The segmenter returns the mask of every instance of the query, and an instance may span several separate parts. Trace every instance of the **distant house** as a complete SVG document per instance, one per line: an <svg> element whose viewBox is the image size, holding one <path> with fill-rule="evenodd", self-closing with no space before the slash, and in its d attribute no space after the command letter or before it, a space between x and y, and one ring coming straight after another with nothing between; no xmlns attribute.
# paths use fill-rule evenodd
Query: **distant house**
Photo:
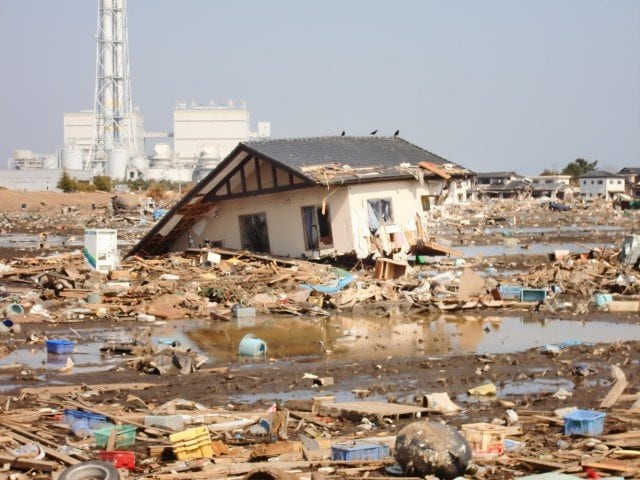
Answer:
<svg viewBox="0 0 640 480"><path fill-rule="evenodd" d="M630 167L625 167L618 172L619 175L623 175L625 178L625 189L626 193L635 198L640 198L640 168Z"/></svg>
<svg viewBox="0 0 640 480"><path fill-rule="evenodd" d="M384 254L407 250L427 237L426 223L431 207L445 202L455 184L471 177L470 171L397 137L346 137L305 138L242 142L212 171L180 200L129 253L143 256L161 254L204 244L295 257L316 257L354 253L360 259L376 253Z"/></svg>
<svg viewBox="0 0 640 480"><path fill-rule="evenodd" d="M592 172L581 175L578 178L581 198L588 200L592 200L600 198L606 200L614 200L620 197L625 191L625 176L601 170Z"/></svg>
<svg viewBox="0 0 640 480"><path fill-rule="evenodd" d="M505 172L483 172L477 173L476 178L476 185L481 187L491 185L505 185L513 181L519 180L523 178L522 176L512 171L507 171Z"/></svg>
<svg viewBox="0 0 640 480"><path fill-rule="evenodd" d="M479 200L485 200L490 198L503 199L521 199L531 195L531 191L530 182L526 181L522 176L512 171L505 172L484 172L476 174L476 187L474 191L475 197Z"/></svg>
<svg viewBox="0 0 640 480"><path fill-rule="evenodd" d="M566 199L572 196L574 191L573 187L571 187L571 175L545 175L541 176L533 176L527 177L531 180L532 198L542 198L547 197L551 200L561 199Z"/></svg>

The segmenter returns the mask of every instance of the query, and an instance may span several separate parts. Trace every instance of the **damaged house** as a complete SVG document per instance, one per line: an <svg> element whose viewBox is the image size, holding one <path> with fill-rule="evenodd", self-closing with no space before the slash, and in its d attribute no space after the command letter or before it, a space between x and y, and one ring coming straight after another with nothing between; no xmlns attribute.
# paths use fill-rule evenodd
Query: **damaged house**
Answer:
<svg viewBox="0 0 640 480"><path fill-rule="evenodd" d="M206 245L222 248L241 249L283 256L315 258L331 255L354 254L360 259L375 254L406 252L419 242L428 240L426 222L431 208L447 200L452 182L469 179L473 173L398 137L359 137L339 136L242 142L218 165L174 206L131 251L130 255L150 256Z"/></svg>

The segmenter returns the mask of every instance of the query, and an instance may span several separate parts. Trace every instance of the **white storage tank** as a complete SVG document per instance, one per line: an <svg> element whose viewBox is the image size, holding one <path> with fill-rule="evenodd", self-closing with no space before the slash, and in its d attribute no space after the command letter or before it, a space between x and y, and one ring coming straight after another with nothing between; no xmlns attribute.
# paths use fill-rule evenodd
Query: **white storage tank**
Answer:
<svg viewBox="0 0 640 480"><path fill-rule="evenodd" d="M129 163L132 167L141 172L147 171L149 167L149 161L145 156L141 155L136 155L131 157Z"/></svg>
<svg viewBox="0 0 640 480"><path fill-rule="evenodd" d="M117 235L117 230L113 229L86 229L84 233L84 242L83 255L88 264L94 269L102 273L107 273L111 270L115 270L118 264Z"/></svg>
<svg viewBox="0 0 640 480"><path fill-rule="evenodd" d="M66 170L83 170L82 151L71 147L65 147L62 151L61 158L62 168Z"/></svg>
<svg viewBox="0 0 640 480"><path fill-rule="evenodd" d="M126 168L128 163L129 157L128 153L124 150L118 149L112 149L107 152L107 172L108 176L115 180L121 180L125 178Z"/></svg>

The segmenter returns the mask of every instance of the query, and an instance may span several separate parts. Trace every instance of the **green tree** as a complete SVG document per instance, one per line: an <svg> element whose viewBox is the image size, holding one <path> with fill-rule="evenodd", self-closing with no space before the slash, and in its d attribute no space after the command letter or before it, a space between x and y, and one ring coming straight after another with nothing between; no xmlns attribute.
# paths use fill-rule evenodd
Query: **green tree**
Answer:
<svg viewBox="0 0 640 480"><path fill-rule="evenodd" d="M596 170L597 168L598 161L588 162L586 159L579 158L574 161L569 163L562 171L562 174L577 177L583 174L592 172Z"/></svg>
<svg viewBox="0 0 640 480"><path fill-rule="evenodd" d="M553 176L558 175L558 171L554 169L546 169L539 175L542 176Z"/></svg>
<svg viewBox="0 0 640 480"><path fill-rule="evenodd" d="M77 185L75 181L69 175L65 170L63 173L58 183L57 182L57 187L64 192L67 193L73 192L77 190Z"/></svg>
<svg viewBox="0 0 640 480"><path fill-rule="evenodd" d="M99 176L94 176L93 180L93 184L98 191L111 192L113 187L112 179L108 176L104 175L97 175Z"/></svg>

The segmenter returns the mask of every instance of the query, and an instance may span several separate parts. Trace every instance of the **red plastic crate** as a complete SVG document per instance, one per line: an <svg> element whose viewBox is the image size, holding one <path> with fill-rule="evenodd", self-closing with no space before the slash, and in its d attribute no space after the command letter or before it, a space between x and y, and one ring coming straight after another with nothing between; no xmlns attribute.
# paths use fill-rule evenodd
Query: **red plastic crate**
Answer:
<svg viewBox="0 0 640 480"><path fill-rule="evenodd" d="M131 470L135 469L135 455L133 452L123 451L100 451L99 454L99 458L104 461L112 463L118 468L123 468Z"/></svg>

